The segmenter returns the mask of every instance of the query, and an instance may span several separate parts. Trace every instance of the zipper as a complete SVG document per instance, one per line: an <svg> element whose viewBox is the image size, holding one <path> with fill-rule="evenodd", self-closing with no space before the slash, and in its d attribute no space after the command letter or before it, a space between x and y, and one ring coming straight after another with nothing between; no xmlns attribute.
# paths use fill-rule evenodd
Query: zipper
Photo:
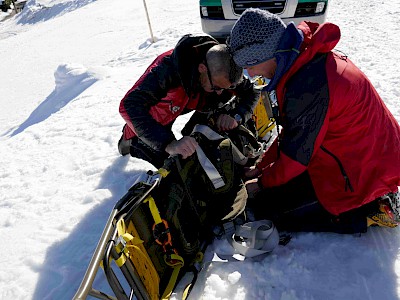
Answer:
<svg viewBox="0 0 400 300"><path fill-rule="evenodd" d="M166 100L162 99L158 101L164 103L169 104L169 108L171 112L175 114L177 112L181 109L180 108L179 106L173 106L173 101L171 100Z"/></svg>
<svg viewBox="0 0 400 300"><path fill-rule="evenodd" d="M321 145L321 147L320 148L334 159L337 163L340 169L341 173L344 178L345 182L345 191L349 190L348 189L352 192L354 192L354 190L350 182L350 180L340 160L331 152Z"/></svg>

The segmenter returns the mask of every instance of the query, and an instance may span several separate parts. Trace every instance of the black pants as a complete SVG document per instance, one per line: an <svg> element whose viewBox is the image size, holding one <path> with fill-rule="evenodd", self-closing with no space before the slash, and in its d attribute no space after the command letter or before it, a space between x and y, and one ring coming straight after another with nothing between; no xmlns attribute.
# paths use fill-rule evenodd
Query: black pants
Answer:
<svg viewBox="0 0 400 300"><path fill-rule="evenodd" d="M161 168L163 166L164 162L168 157L169 156L167 152L163 151L158 151L150 147L137 137L133 137L130 149L130 155L133 157L139 158L147 161L153 165L157 168Z"/></svg>
<svg viewBox="0 0 400 300"><path fill-rule="evenodd" d="M376 201L364 206L344 213L337 216L332 215L322 207L315 194L311 181L307 172L305 172L284 185L277 187L265 189L258 193L255 198L248 200L248 207L254 214L257 219L271 219L280 231L287 231L320 232L353 233L367 232L367 221L366 217L371 211L376 210L377 206Z"/></svg>

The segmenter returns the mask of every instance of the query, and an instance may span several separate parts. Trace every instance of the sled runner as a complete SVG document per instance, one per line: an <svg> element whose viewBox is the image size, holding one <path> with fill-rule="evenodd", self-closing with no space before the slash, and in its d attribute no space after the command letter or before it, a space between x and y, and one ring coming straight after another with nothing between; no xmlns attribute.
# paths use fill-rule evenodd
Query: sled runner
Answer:
<svg viewBox="0 0 400 300"><path fill-rule="evenodd" d="M170 170L173 159L171 159L157 173L148 172L143 180L133 185L115 206L111 214L84 278L81 286L73 299L85 299L89 295L101 299L131 299L133 294L138 299L166 299L170 294L178 278L180 269L185 265L183 256L179 255L173 244L168 222L162 217L155 201L153 194L160 185L162 178L167 176ZM100 266L103 268L109 285L117 298L96 290L92 286L94 278ZM130 291L126 293L121 279L117 274L115 268L119 268Z"/></svg>

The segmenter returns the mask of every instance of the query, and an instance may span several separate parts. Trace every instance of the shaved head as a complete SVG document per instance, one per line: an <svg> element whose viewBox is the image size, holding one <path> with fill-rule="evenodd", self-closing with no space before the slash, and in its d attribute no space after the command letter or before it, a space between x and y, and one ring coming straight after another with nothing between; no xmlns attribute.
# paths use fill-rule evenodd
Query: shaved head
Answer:
<svg viewBox="0 0 400 300"><path fill-rule="evenodd" d="M234 61L229 51L228 47L224 44L220 44L214 46L209 49L206 55L206 59L208 64L210 68L211 73L215 74L219 74L223 76L227 79L233 84L237 83L242 79L243 75L243 68L239 67Z"/></svg>

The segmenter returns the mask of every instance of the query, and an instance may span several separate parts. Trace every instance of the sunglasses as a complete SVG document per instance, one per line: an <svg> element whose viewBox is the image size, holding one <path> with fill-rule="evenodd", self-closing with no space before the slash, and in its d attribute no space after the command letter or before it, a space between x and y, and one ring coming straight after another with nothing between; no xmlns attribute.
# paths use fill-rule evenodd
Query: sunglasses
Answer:
<svg viewBox="0 0 400 300"><path fill-rule="evenodd" d="M236 87L236 85L233 85L227 88L222 88L214 85L212 79L210 69L207 62L207 59L204 60L204 65L206 66L207 70L207 76L211 86L211 90L215 92L219 92L219 91L235 89Z"/></svg>

